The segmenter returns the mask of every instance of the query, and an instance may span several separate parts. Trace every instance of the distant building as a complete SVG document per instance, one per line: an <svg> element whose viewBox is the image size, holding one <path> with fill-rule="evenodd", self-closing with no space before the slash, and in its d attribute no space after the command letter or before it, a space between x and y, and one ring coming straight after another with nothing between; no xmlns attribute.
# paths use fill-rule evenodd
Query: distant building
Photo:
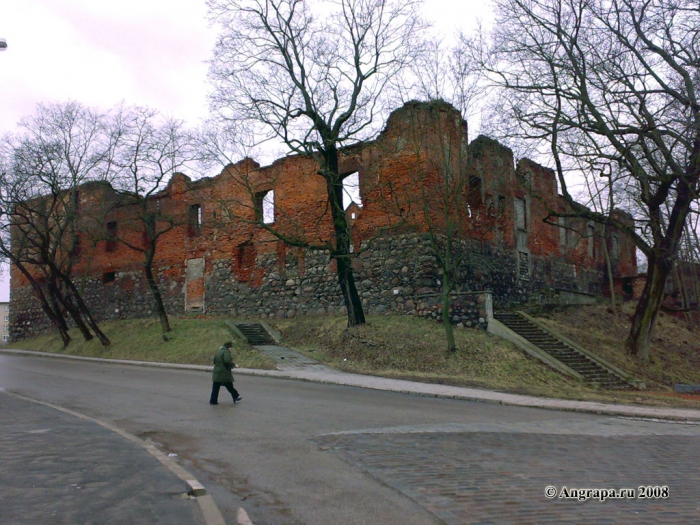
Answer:
<svg viewBox="0 0 700 525"><path fill-rule="evenodd" d="M0 332L2 335L2 344L6 344L10 339L10 302L0 302L0 326L2 327Z"/></svg>

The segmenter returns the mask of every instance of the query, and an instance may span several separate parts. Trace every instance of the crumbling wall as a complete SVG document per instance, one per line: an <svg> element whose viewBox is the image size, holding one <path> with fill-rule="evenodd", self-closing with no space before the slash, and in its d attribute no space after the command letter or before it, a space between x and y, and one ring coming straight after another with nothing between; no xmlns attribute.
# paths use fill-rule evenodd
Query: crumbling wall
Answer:
<svg viewBox="0 0 700 525"><path fill-rule="evenodd" d="M427 159L447 143L461 169L469 178L469 219L461 226L458 248L467 254L459 271L458 292L492 291L496 310L543 296L542 290L560 289L587 294L600 294L605 280L601 230L581 222L566 224L566 231L542 221L550 211L566 211L566 205L557 192L554 172L526 159L515 165L511 150L482 135L466 146L465 128L459 114L447 104L410 103L394 112L377 140L345 150L340 160L341 174L358 172L362 205L350 207L354 249L357 255L353 262L359 292L368 313L434 314L429 298L441 290L441 273L430 247L425 209L417 197L430 192L441 173ZM268 191L274 191L274 227L284 236L319 246L332 241L332 222L326 206L326 184L312 158L291 155L263 168L249 158L227 167L217 176L194 181L182 174L174 175L165 190L153 198L151 204L176 225L159 239L154 266L167 310L176 314L202 311L242 317L289 316L341 313L344 309L333 262L326 251L292 248L255 223L254 201ZM82 257L74 266L74 276L83 284L86 300L100 320L154 315L152 299L143 279L143 255L122 244L107 243L85 226ZM81 188L81 213L99 217L99 209L110 210L99 220L116 228L133 245L144 242L134 206L122 203L111 188L100 185ZM22 338L49 327L22 275L13 268L11 290L12 338ZM620 234L617 243L616 275L637 274L633 244ZM453 316L453 321L475 324L468 303ZM428 208L433 224L440 225L439 209ZM436 120L419 117L426 111L437 112Z"/></svg>

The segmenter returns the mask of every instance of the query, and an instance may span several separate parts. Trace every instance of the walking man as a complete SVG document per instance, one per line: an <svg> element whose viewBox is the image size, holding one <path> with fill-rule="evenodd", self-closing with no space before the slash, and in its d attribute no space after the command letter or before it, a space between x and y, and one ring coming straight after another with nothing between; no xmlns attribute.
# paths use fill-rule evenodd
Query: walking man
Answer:
<svg viewBox="0 0 700 525"><path fill-rule="evenodd" d="M210 399L210 405L217 405L219 391L222 385L228 390L232 397L234 404L242 398L233 386L233 382L232 369L238 366L233 361L230 349L232 346L232 342L225 342L222 346L216 353L213 359L214 365L212 374L213 384Z"/></svg>

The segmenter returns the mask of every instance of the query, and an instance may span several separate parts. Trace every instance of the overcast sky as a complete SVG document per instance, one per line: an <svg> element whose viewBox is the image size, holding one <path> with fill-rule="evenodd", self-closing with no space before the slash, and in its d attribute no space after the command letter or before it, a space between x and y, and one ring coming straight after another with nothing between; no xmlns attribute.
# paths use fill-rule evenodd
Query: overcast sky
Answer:
<svg viewBox="0 0 700 525"><path fill-rule="evenodd" d="M129 105L147 105L195 126L207 113L207 65L216 37L216 30L207 25L205 0L121 0L114 2L99 0L0 0L0 37L7 39L8 49L0 54L0 136L13 131L20 117L32 114L37 103L75 100L88 106L107 109L122 101ZM441 35L451 35L460 30L471 31L479 19L489 21L489 0L425 0L424 13ZM5 272L0 278L0 301L7 301L9 296L9 278Z"/></svg>

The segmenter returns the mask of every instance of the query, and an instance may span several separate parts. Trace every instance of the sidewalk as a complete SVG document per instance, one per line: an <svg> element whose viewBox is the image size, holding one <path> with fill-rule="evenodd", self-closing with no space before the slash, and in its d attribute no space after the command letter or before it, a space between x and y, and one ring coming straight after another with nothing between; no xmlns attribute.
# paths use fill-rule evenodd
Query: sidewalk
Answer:
<svg viewBox="0 0 700 525"><path fill-rule="evenodd" d="M209 520L199 501L187 497L190 486L143 446L86 417L18 396L0 391L0 455L2 462L0 473L0 522L5 525L64 524L159 524L206 525L218 522Z"/></svg>
<svg viewBox="0 0 700 525"><path fill-rule="evenodd" d="M396 392L508 405L629 417L687 421L700 421L700 410L619 405L584 401L574 401L504 393L479 389L416 382L341 372L313 362L288 348L279 346L262 346L258 349L274 356L280 370L235 369L237 374L243 374L300 380ZM4 353L92 361L153 367L211 371L212 366L188 365L80 357L10 349L0 349Z"/></svg>

